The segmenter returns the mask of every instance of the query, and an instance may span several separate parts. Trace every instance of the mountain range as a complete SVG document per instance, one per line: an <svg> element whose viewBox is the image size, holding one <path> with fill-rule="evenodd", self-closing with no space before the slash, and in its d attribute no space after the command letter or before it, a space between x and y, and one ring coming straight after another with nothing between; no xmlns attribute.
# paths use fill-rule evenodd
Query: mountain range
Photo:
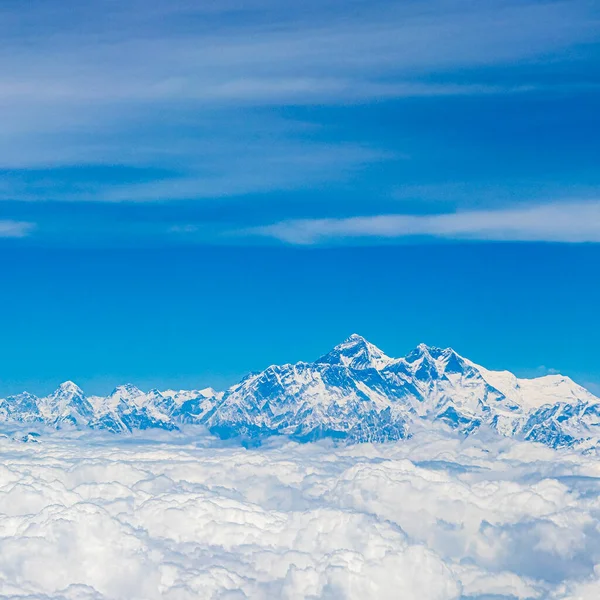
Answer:
<svg viewBox="0 0 600 600"><path fill-rule="evenodd" d="M491 371L472 362L452 350L420 345L403 358L391 358L361 336L354 334L316 361L271 366L258 373L253 373L222 393L209 388L200 390L152 390L145 392L130 384L119 386L108 397L88 396L74 383L66 382L50 395L40 398L26 392L0 400L0 420L4 422L60 428L70 427L106 430L117 433L152 428L172 430L188 424L202 425L221 438L237 437L255 439L273 435L286 435L303 442L328 437L356 442L400 440L423 428L445 428L469 435L483 428L511 437L540 442L555 448L563 447L594 448L600 438L600 399L564 375L549 375L532 379L521 379L507 371Z"/></svg>

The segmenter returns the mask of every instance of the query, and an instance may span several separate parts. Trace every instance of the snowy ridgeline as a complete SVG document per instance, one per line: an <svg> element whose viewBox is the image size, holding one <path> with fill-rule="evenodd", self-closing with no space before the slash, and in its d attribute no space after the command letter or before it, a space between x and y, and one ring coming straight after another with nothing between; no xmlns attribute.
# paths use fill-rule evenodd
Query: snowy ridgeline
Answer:
<svg viewBox="0 0 600 600"><path fill-rule="evenodd" d="M222 438L236 437L258 438L270 435L287 435L302 442L328 437L353 441L384 441L402 439L424 428L449 428L467 436L484 427L507 436L544 443L555 448L569 446L585 449L595 447L600 436L600 400L567 377L552 375L531 379L519 379L509 372L490 371L462 357L451 349L441 349L420 345L403 358L392 359L357 334L352 336L315 362L272 366L259 373L251 374L227 391L218 393L211 389L188 391L152 391L145 393L131 385L118 386L108 397L87 396L72 382L65 383L49 396L40 399L26 392L0 401L1 418L6 422L36 424L60 428L73 426L119 432L153 428L172 430L188 424L203 425Z"/></svg>

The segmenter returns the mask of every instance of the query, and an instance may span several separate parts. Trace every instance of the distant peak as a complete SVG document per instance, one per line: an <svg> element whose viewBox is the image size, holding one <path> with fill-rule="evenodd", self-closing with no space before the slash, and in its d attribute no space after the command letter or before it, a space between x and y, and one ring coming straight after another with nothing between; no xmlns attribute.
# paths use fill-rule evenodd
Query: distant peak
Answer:
<svg viewBox="0 0 600 600"><path fill-rule="evenodd" d="M110 395L113 397L117 396L127 398L138 397L136 396L144 395L142 391L134 385L129 383L123 385L117 386Z"/></svg>
<svg viewBox="0 0 600 600"><path fill-rule="evenodd" d="M6 397L9 399L23 399L28 398L33 399L37 399L37 396L27 391L23 391L23 392L16 394L12 394Z"/></svg>
<svg viewBox="0 0 600 600"><path fill-rule="evenodd" d="M440 358L445 357L452 355L458 355L453 349L449 347L445 348L441 348L436 346L430 346L424 343L421 343L405 357L408 359L410 357L418 358L424 355L428 356L436 360Z"/></svg>
<svg viewBox="0 0 600 600"><path fill-rule="evenodd" d="M436 346L429 345L424 343L420 343L416 348L420 350L432 354L436 354L449 353L453 351L452 348L446 347L448 348L443 348Z"/></svg>
<svg viewBox="0 0 600 600"><path fill-rule="evenodd" d="M471 368L471 363L458 354L451 348L442 348L431 346L421 343L413 350L399 361L409 365L411 370L415 372L419 371L423 374L428 372L432 377L435 372L439 376L454 373L464 373Z"/></svg>
<svg viewBox="0 0 600 600"><path fill-rule="evenodd" d="M369 342L363 337L355 333L336 346L327 354L318 359L315 363L338 365L354 369L361 369L370 368L381 369L391 363L392 359L387 356L378 348Z"/></svg>
<svg viewBox="0 0 600 600"><path fill-rule="evenodd" d="M342 343L353 342L363 342L368 343L366 339L362 336L358 334L354 333L353 333Z"/></svg>
<svg viewBox="0 0 600 600"><path fill-rule="evenodd" d="M219 393L215 389L211 387L207 387L200 390L199 389L199 393L205 397L210 397L217 396Z"/></svg>
<svg viewBox="0 0 600 600"><path fill-rule="evenodd" d="M80 387L75 384L74 382L70 381L66 381L61 383L56 391L60 393L79 394L84 394Z"/></svg>
<svg viewBox="0 0 600 600"><path fill-rule="evenodd" d="M360 345L364 345L376 349L380 352L382 352L365 338L359 334L353 333L347 338L342 342L334 347L337 348L353 345L352 346Z"/></svg>

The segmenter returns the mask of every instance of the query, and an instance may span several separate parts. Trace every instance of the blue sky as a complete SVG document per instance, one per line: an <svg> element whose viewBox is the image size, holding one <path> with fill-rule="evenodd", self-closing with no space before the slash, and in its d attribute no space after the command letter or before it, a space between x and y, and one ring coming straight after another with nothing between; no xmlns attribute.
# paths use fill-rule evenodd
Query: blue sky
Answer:
<svg viewBox="0 0 600 600"><path fill-rule="evenodd" d="M361 0L285 1L35 1L28 4L0 1L0 255L6 287L0 305L4 343L0 352L0 394L27 388L40 392L68 377L101 392L126 378L142 385L228 385L244 372L274 362L312 358L356 330L391 354L401 354L420 341L453 347L482 364L528 374L558 369L593 387L600 385L600 370L593 346L600 336L597 308L600 304L600 7L592 1L365 1Z"/></svg>

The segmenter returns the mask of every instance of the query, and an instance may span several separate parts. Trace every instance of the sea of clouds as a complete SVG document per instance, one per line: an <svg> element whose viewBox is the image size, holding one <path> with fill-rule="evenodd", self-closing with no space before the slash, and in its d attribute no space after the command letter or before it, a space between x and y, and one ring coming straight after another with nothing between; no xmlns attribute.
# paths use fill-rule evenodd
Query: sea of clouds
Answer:
<svg viewBox="0 0 600 600"><path fill-rule="evenodd" d="M88 600L113 599L311 599L494 600L518 598L597 600L600 596L600 458L492 436L458 439L439 433L422 433L409 440L390 444L341 446L332 443L296 444L279 438L255 448L228 445L192 430L183 433L124 436L59 432L42 436L39 442L21 440L21 434L0 437L0 597L9 598Z"/></svg>

